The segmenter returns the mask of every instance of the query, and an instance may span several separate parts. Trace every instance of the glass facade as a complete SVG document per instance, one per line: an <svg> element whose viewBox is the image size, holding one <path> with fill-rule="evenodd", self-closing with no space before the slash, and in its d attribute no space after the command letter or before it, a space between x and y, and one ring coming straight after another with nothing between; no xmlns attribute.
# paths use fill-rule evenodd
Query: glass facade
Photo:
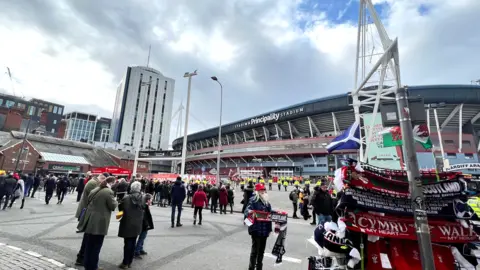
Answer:
<svg viewBox="0 0 480 270"><path fill-rule="evenodd" d="M96 122L96 117L88 115L77 113L71 113L66 116L67 127L65 133L65 139L74 141L89 142L94 140L95 130L96 125L97 121Z"/></svg>

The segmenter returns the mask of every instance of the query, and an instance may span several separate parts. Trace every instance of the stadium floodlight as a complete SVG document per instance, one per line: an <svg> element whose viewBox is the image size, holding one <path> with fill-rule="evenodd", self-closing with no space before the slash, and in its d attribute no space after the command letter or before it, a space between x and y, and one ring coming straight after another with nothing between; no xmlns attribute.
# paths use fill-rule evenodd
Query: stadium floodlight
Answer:
<svg viewBox="0 0 480 270"><path fill-rule="evenodd" d="M197 75L197 71L196 69L193 73L185 72L184 77L189 79L188 80L187 101L185 115L184 136L183 136L182 157L181 170L180 175L181 173L182 179L185 175L186 161L187 141L188 129L189 111L190 103L191 89L191 85L192 77Z"/></svg>
<svg viewBox="0 0 480 270"><path fill-rule="evenodd" d="M217 164L217 174L216 176L218 181L220 182L220 170L221 154L222 142L221 138L222 134L222 117L223 97L223 86L216 76L212 76L211 79L217 82L220 86L220 109L219 124L218 137Z"/></svg>

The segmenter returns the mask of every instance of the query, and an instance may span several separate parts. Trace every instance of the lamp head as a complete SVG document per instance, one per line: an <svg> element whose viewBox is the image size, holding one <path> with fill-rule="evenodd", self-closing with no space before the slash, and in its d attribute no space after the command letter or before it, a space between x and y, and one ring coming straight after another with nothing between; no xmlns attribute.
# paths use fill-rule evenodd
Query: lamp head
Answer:
<svg viewBox="0 0 480 270"><path fill-rule="evenodd" d="M218 78L216 76L212 76L211 79L215 81L218 81Z"/></svg>

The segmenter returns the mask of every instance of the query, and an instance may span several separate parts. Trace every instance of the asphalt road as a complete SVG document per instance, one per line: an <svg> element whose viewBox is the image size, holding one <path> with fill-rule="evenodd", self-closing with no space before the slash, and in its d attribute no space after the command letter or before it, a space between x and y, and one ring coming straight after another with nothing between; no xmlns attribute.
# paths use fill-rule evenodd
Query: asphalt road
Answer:
<svg viewBox="0 0 480 270"><path fill-rule="evenodd" d="M168 269L189 270L193 268L197 270L224 269L226 270L247 269L251 242L246 226L242 223L243 215L237 213L224 215L214 214L204 210L203 226L193 226L193 210L186 205L182 214L183 227L170 229L170 208L150 207L156 228L149 232L145 245L145 250L150 253L141 260L135 260L131 269ZM42 255L44 259L51 259L65 264L65 268L72 267L81 243L82 235L75 233L77 222L73 216L77 205L74 201L77 194L69 194L62 205L56 205L56 199L48 206L40 199L27 199L24 210L19 210L19 203L14 204L13 208L0 212L0 245L5 244L23 249L7 255L13 258L23 254L21 259L27 262L37 260L29 253ZM275 259L267 254L264 260L264 269L307 269L306 257L316 254L315 248L307 242L313 232L313 226L309 225L309 221L289 219L284 262L281 266L274 266ZM123 256L123 240L117 237L119 223L112 217L109 233L105 240L100 257L100 265L108 269L116 269ZM287 192L275 190L268 192L274 209L291 210ZM268 241L266 253L271 252L276 237L273 233ZM238 188L236 196L236 210L240 209L241 193ZM0 269L8 268L0 259ZM53 267L44 269L61 269ZM38 193L42 198L44 193Z"/></svg>

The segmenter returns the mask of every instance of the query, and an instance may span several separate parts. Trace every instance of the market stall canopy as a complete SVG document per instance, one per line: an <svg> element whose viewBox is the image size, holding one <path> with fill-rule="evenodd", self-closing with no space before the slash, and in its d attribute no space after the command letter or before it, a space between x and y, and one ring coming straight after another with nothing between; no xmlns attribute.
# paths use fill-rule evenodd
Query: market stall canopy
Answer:
<svg viewBox="0 0 480 270"><path fill-rule="evenodd" d="M46 162L58 162L76 164L85 164L90 165L90 163L82 156L78 156L70 155L60 154L45 152L40 152L40 154Z"/></svg>

